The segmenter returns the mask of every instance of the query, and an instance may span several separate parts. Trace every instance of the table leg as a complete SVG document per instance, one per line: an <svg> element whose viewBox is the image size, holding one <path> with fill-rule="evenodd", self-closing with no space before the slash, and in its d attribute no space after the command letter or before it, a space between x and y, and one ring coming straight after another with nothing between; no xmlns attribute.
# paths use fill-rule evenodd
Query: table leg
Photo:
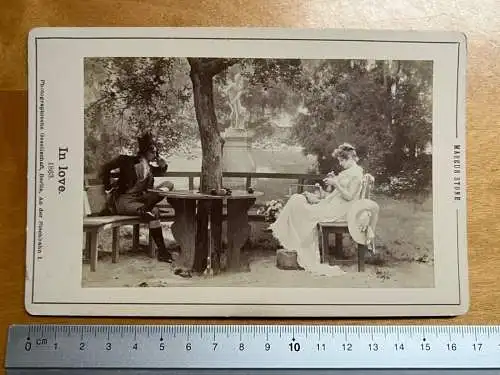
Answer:
<svg viewBox="0 0 500 375"><path fill-rule="evenodd" d="M210 216L211 224L211 228L210 233L211 239L210 243L211 247L210 251L211 255L213 272L216 274L220 271L221 264L220 263L220 258L222 247L222 222L223 204L222 200L215 200L211 202Z"/></svg>
<svg viewBox="0 0 500 375"><path fill-rule="evenodd" d="M211 258L209 264L209 245L208 228L210 209L210 201L206 200L199 200L195 219L196 235L195 254L192 269L195 273L204 273L208 267L211 268Z"/></svg>
<svg viewBox="0 0 500 375"><path fill-rule="evenodd" d="M247 200L243 199L229 199L227 202L227 225L228 247L228 257L227 262L229 271L239 271L241 267L240 260L241 249L248 239L250 235L250 226L248 218L248 210L254 205L256 198L252 198Z"/></svg>
<svg viewBox="0 0 500 375"><path fill-rule="evenodd" d="M181 248L181 252L180 259L176 262L179 266L188 270L192 270L195 255L196 235L196 223L195 219L196 213L196 200L192 200L168 198L168 202L171 204L175 211L175 215L174 222L171 227L173 236Z"/></svg>

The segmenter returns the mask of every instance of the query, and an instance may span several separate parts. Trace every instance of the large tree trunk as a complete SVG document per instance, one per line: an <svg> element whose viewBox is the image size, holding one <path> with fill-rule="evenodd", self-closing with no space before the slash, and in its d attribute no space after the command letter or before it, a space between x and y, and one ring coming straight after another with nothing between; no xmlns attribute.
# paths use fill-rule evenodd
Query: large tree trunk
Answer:
<svg viewBox="0 0 500 375"><path fill-rule="evenodd" d="M202 162L200 186L200 191L204 193L210 193L210 190L220 188L222 183L222 141L218 127L213 99L213 75L199 70L191 68L191 77L193 85L194 99L194 103L199 130L202 149Z"/></svg>
<svg viewBox="0 0 500 375"><path fill-rule="evenodd" d="M188 58L191 69L190 75L193 87L194 104L199 130L202 149L202 163L200 183L200 192L209 193L214 189L219 190L222 186L222 152L223 142L220 133L215 112L213 89L213 77L237 61L235 60L200 58ZM207 266L207 259L210 239L212 250L212 266L216 272L219 267L219 258L221 247L220 230L221 232L222 205L217 203L213 204L209 201L200 201L198 205L197 216L196 250L194 258L193 271L198 272L203 272ZM209 220L211 220L211 234L207 230Z"/></svg>
<svg viewBox="0 0 500 375"><path fill-rule="evenodd" d="M238 61L237 59L197 58L187 58L191 68L190 75L193 87L194 104L200 135L202 150L202 165L200 187L201 192L208 193L213 189L217 189L221 187L222 181L222 150L223 142L220 133L215 112L213 89L213 77Z"/></svg>

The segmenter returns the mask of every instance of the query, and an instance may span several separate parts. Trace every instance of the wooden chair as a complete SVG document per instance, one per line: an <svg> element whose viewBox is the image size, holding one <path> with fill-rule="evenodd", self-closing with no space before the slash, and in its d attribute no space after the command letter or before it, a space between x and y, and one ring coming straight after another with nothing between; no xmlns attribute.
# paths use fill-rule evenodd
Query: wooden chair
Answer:
<svg viewBox="0 0 500 375"><path fill-rule="evenodd" d="M342 251L343 234L349 233L347 222L321 222L317 224L319 237L320 257L321 263L328 262L329 238L329 234L335 234L335 250L336 254L340 254ZM370 199L374 184L374 177L370 174L364 174L362 182L362 186L358 199ZM365 269L365 255L367 250L367 246L363 244L358 244L357 249L358 272L363 272ZM340 263L343 261L335 260L334 263Z"/></svg>

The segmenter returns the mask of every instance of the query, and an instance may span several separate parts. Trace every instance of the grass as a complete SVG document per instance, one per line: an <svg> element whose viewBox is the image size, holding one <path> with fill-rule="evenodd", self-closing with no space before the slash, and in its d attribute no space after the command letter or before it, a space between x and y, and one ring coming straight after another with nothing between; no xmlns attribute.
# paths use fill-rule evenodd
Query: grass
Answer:
<svg viewBox="0 0 500 375"><path fill-rule="evenodd" d="M399 262L433 263L432 202L430 198L422 204L390 198L381 195L373 196L380 206L379 221L376 230L376 256L367 259L367 263L382 266L387 266ZM244 249L245 258L265 257L275 253L279 245L272 235L264 230L269 224L260 222L252 222L252 232L250 240ZM111 249L111 231L106 231L101 234L99 245L102 257L109 257ZM121 245L124 252L130 251L132 245L130 228L121 228ZM356 245L346 234L343 244L345 258L354 258L356 253ZM147 237L145 228L141 228L141 239L142 247L139 252L146 252ZM273 186L277 198L282 184L271 183L265 187ZM330 243L332 247L334 242L332 237ZM268 189L265 194L268 196ZM170 245L175 247L175 243Z"/></svg>

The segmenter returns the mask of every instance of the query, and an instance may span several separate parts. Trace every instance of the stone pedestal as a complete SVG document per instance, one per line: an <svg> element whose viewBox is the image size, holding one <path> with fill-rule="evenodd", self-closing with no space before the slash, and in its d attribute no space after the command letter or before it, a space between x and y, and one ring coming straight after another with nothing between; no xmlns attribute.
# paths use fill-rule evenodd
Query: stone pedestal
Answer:
<svg viewBox="0 0 500 375"><path fill-rule="evenodd" d="M246 130L244 130L229 128L223 134L224 141L222 167L224 172L256 172L256 165L251 154L251 133ZM245 178L230 178L224 177L224 186L234 188L239 186L244 188L245 184Z"/></svg>

